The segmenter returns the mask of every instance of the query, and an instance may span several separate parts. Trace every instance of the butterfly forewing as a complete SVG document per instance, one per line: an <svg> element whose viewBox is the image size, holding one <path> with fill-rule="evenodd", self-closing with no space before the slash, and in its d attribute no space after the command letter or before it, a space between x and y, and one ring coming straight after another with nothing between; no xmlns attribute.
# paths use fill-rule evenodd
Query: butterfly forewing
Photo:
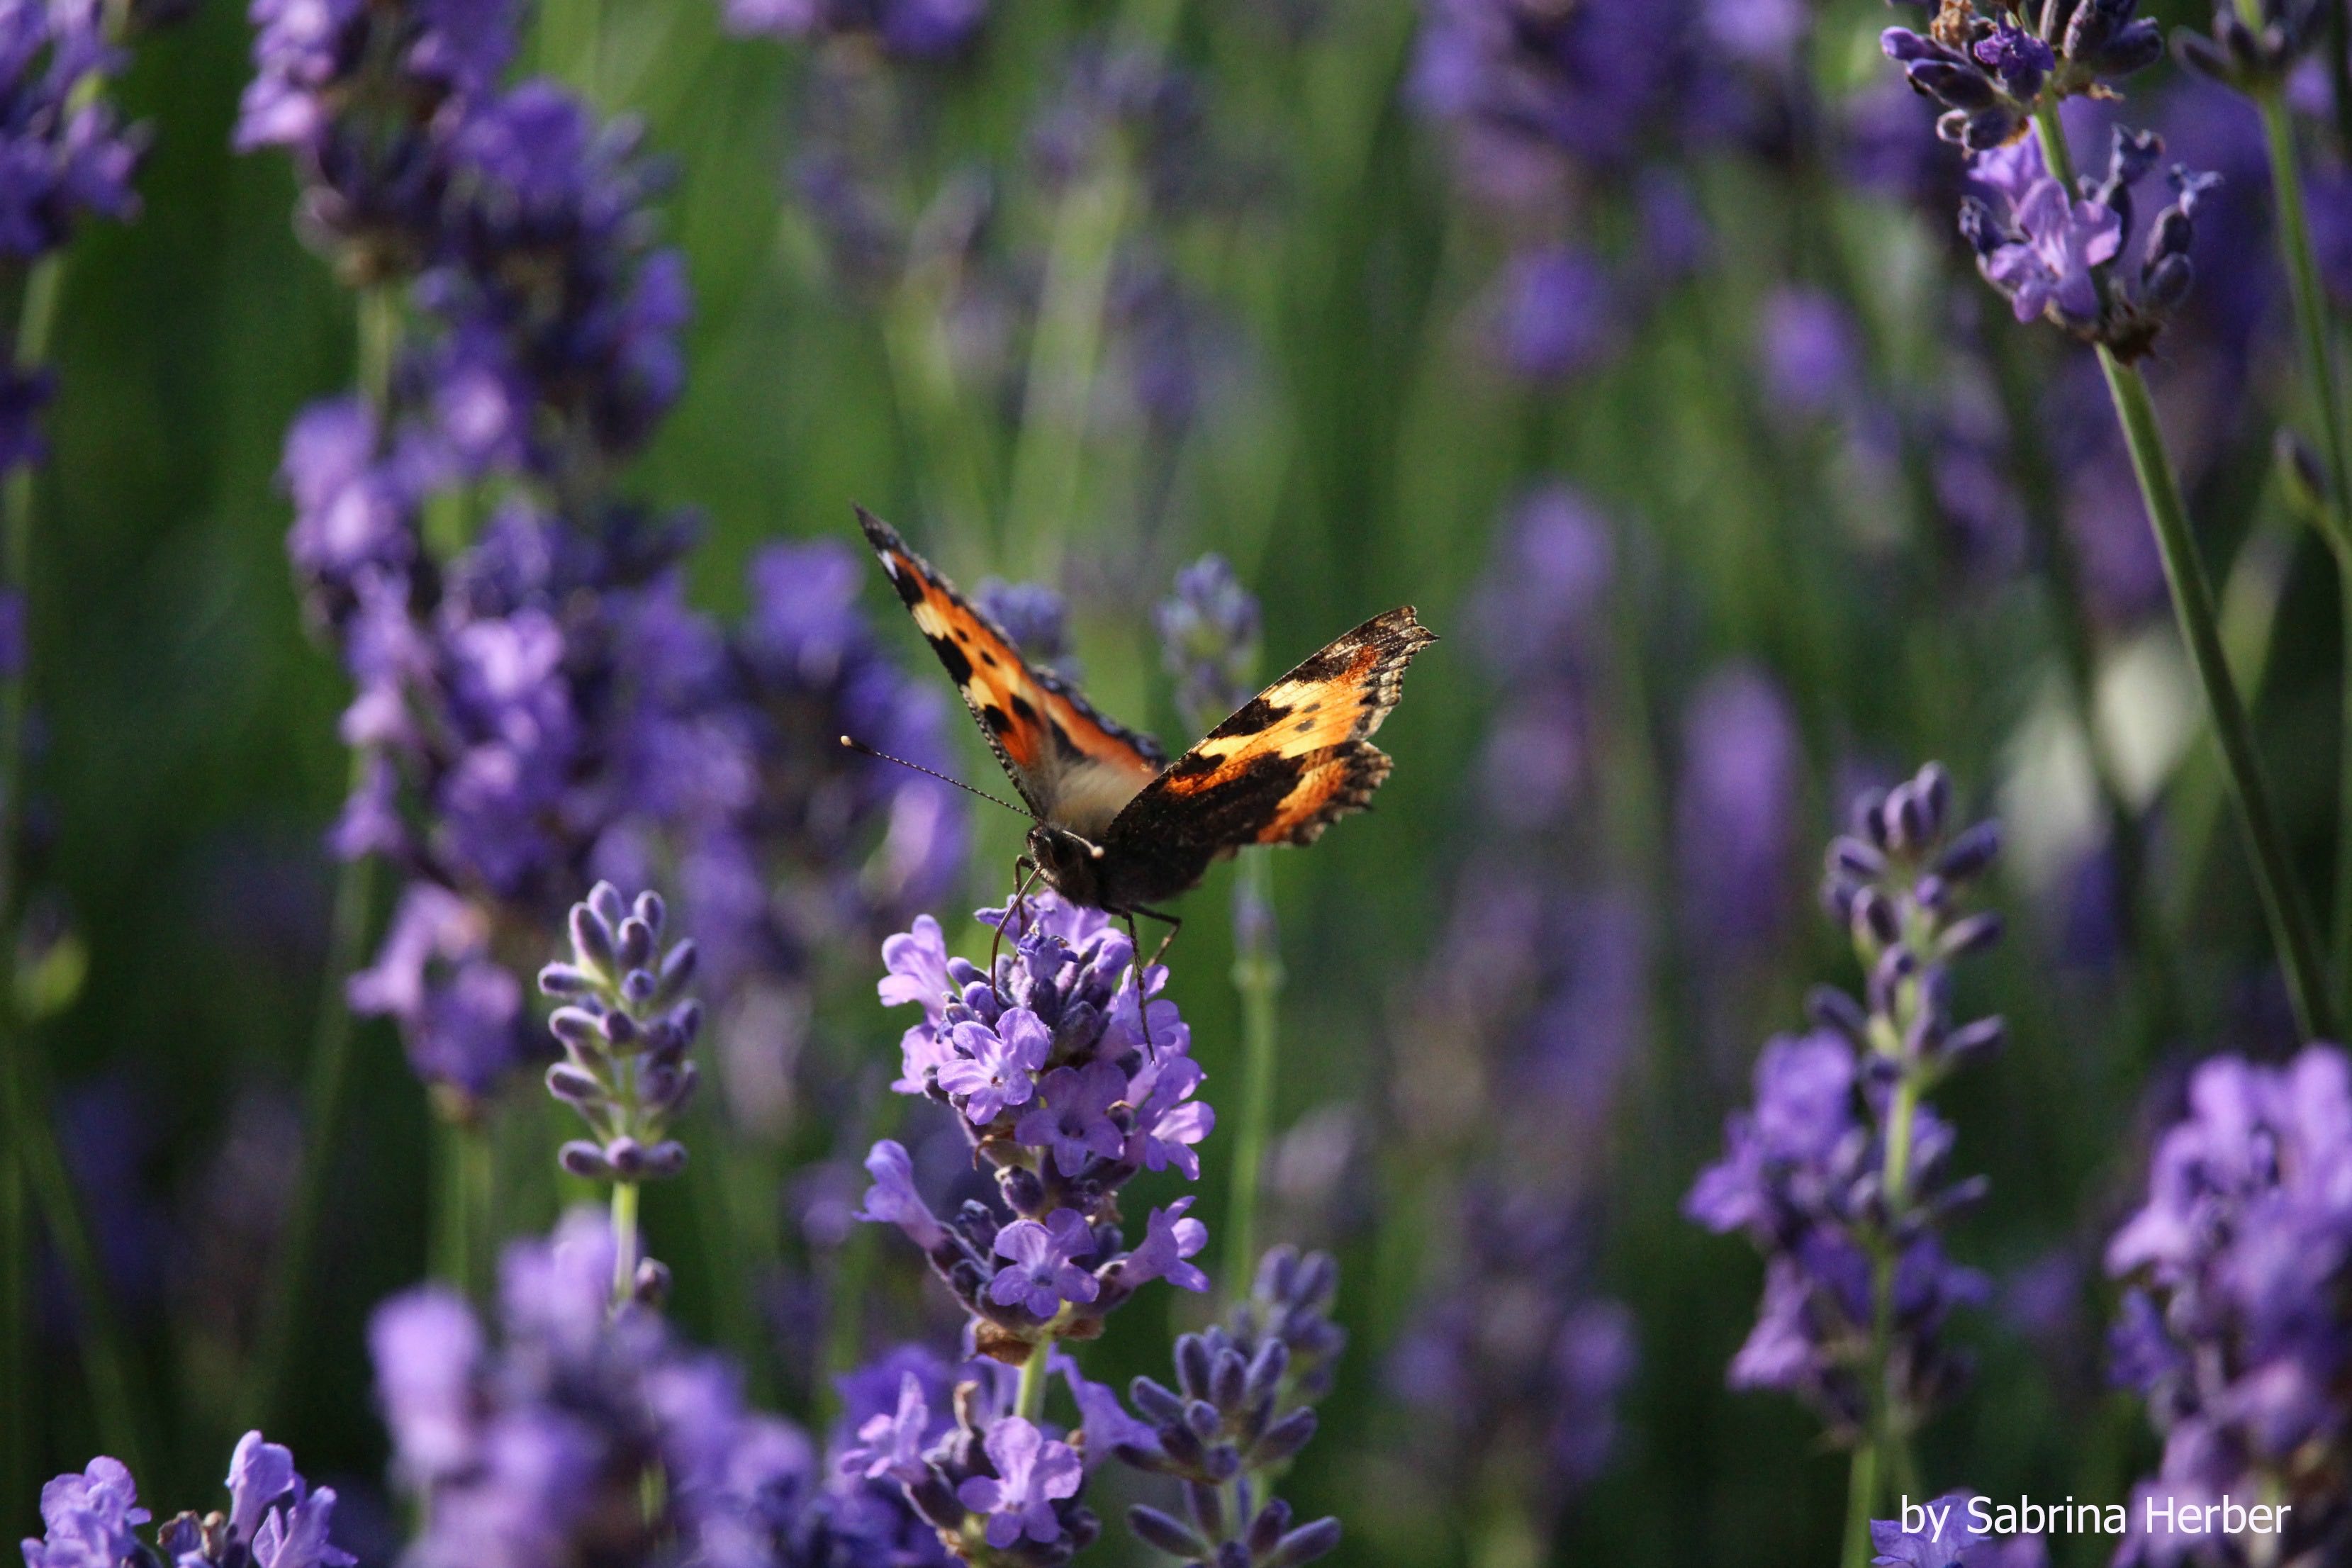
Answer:
<svg viewBox="0 0 2352 1568"><path fill-rule="evenodd" d="M1092 839L1100 837L1118 812L1165 767L1165 753L1152 738L1126 729L1097 714L1067 683L1032 668L1000 628L908 547L890 525L858 507L860 525L908 611L945 668L1011 780L1035 816Z"/></svg>

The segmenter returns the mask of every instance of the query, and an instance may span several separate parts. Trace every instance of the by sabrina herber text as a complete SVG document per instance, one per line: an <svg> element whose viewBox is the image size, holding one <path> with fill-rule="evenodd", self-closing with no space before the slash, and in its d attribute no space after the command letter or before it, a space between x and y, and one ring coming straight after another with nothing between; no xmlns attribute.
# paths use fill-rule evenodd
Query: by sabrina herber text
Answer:
<svg viewBox="0 0 2352 1568"><path fill-rule="evenodd" d="M1902 1531L1939 1543L1947 1534L2004 1537L2020 1534L2126 1534L2131 1530L2131 1510L2124 1505L2078 1502L2070 1497L2059 1503L2043 1503L2022 1498L2005 1502L1981 1497L1914 1504L1906 1497L1900 1500ZM2215 1536L2272 1535L2284 1531L2293 1504L2245 1504L2224 1494L2218 1501L2204 1502L2148 1494L2140 1499L2139 1533L2149 1535Z"/></svg>

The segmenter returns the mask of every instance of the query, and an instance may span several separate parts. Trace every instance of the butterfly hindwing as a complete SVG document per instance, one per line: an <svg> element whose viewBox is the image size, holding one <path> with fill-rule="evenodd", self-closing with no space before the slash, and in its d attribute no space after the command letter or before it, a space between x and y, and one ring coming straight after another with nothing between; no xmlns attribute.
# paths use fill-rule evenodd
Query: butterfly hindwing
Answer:
<svg viewBox="0 0 2352 1568"><path fill-rule="evenodd" d="M1250 844L1310 844L1336 817L1363 808L1391 769L1391 759L1369 741L1399 700L1404 670L1420 649L1435 639L1407 605L1370 619L1306 660L1227 719L1142 790L1115 819L1104 842L1106 906L1125 907L1170 896L1194 884L1213 859Z"/></svg>
<svg viewBox="0 0 2352 1568"><path fill-rule="evenodd" d="M1032 668L1003 632L905 543L891 525L858 507L860 525L914 621L940 658L1016 789L1036 816L1092 838L1100 836L1118 812L1167 765L1165 754L1155 740L1103 718L1062 679Z"/></svg>

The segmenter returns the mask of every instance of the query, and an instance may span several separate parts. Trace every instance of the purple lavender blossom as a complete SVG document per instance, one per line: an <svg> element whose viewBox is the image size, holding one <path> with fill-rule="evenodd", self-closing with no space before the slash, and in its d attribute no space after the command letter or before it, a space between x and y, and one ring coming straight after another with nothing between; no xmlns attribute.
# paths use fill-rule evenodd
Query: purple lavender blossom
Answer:
<svg viewBox="0 0 2352 1568"><path fill-rule="evenodd" d="M510 1245L501 1267L499 1334L495 1343L466 1304L438 1287L422 1287L377 1308L370 1338L393 1439L394 1476L430 1506L412 1558L424 1564L531 1563L587 1558L636 1561L670 1538L696 1561L760 1563L818 1492L814 1448L796 1427L744 1408L739 1373L723 1360L681 1343L655 1312L633 1302L607 1310L614 1244L604 1215L585 1208L568 1215L550 1238ZM642 1479L650 1471L662 1477L661 1506L648 1518Z"/></svg>
<svg viewBox="0 0 2352 1568"><path fill-rule="evenodd" d="M92 1458L82 1473L58 1475L41 1489L40 1511L45 1527L44 1540L21 1542L26 1568L110 1568L142 1550L131 1527L150 1521L151 1512L137 1505L135 1482L121 1462L103 1456Z"/></svg>
<svg viewBox="0 0 2352 1568"><path fill-rule="evenodd" d="M41 1505L46 1537L21 1542L26 1568L114 1568L168 1563L173 1568L351 1568L358 1560L329 1541L337 1494L330 1488L310 1489L295 1468L290 1451L251 1430L236 1446L226 1481L231 1499L228 1511L183 1512L158 1527L153 1549L139 1542L131 1527L150 1521L149 1510L137 1507L133 1480L122 1464L105 1457L93 1459L82 1474L58 1476L43 1489Z"/></svg>
<svg viewBox="0 0 2352 1568"><path fill-rule="evenodd" d="M988 0L726 0L725 17L730 31L805 39L865 37L877 38L894 55L926 59L953 54L971 42L987 20Z"/></svg>
<svg viewBox="0 0 2352 1568"><path fill-rule="evenodd" d="M1328 1254L1305 1258L1283 1247L1264 1257L1249 1300L1236 1306L1227 1323L1178 1338L1174 1354L1175 1387L1139 1376L1129 1388L1140 1422L1119 1414L1104 1423L1118 1458L1126 1465L1182 1482L1183 1518L1147 1504L1129 1509L1129 1526L1144 1543L1190 1562L1260 1568L1305 1563L1335 1550L1342 1531L1334 1517L1294 1526L1290 1505L1268 1494L1318 1428L1313 1401L1328 1388L1331 1367L1345 1337L1327 1317L1338 1274Z"/></svg>
<svg viewBox="0 0 2352 1568"><path fill-rule="evenodd" d="M479 909L444 888L420 881L405 889L373 965L350 977L346 993L352 1010L363 1016L389 1016L399 1024L412 1067L425 1082L467 1105L479 1100L526 1055L524 995L520 981L490 955L489 924Z"/></svg>
<svg viewBox="0 0 2352 1568"><path fill-rule="evenodd" d="M1772 407L1815 418L1832 415L1849 405L1861 386L1863 347L1856 326L1839 302L1819 291L1791 288L1777 290L1766 302L1757 336L1764 382Z"/></svg>
<svg viewBox="0 0 2352 1568"><path fill-rule="evenodd" d="M1801 762L1795 720L1785 694L1768 675L1749 666L1732 666L1709 676L1693 695L1685 716L1684 758L1675 803L1684 905L1708 941L1752 952L1779 930L1791 900L1792 834Z"/></svg>
<svg viewBox="0 0 2352 1568"><path fill-rule="evenodd" d="M1922 1103L1922 1095L1958 1062L1998 1044L1998 1019L1958 1025L1949 1016L1949 963L1998 938L1998 917L1958 912L1958 896L1991 861L2000 842L1991 824L1951 831L1951 783L1933 763L1890 791L1872 792L1855 806L1856 835L1833 842L1824 888L1831 910L1851 932L1869 979L1864 1001L1825 987L1812 995L1815 1032L1767 1044L1756 1068L1754 1108L1728 1121L1724 1158L1700 1174L1684 1203L1686 1215L1717 1233L1746 1232L1767 1261L1759 1320L1730 1365L1733 1386L1780 1388L1804 1398L1840 1443L1873 1442L1883 1430L1907 1430L1953 1383L1960 1368L1941 1340L1950 1311L1989 1299L1988 1281L1946 1258L1936 1227L1942 1218L1981 1194L1983 1183L1944 1181L1955 1134Z"/></svg>
<svg viewBox="0 0 2352 1568"><path fill-rule="evenodd" d="M2040 1535L2025 1534L2000 1537L1979 1532L1973 1526L1969 1506L1975 1493L1952 1492L1922 1506L1907 1519L1871 1521L1872 1563L1888 1568L2047 1568L2047 1550Z"/></svg>
<svg viewBox="0 0 2352 1568"><path fill-rule="evenodd" d="M973 1209L942 1219L916 1191L907 1151L888 1140L876 1145L866 1164L874 1178L861 1216L896 1225L919 1245L976 1321L982 1351L1034 1344L1045 1321L1063 1324L1055 1334L1085 1332L1150 1279L1164 1278L1192 1289L1199 1271L1187 1262L1206 1237L1180 1205L1154 1217L1133 1254L1122 1248L1109 1202L1139 1172L1173 1167L1197 1179L1196 1146L1214 1124L1210 1107L1193 1098L1202 1080L1184 1023L1171 1004L1157 997L1166 973L1154 965L1139 976L1151 1015L1149 1046L1141 1022L1133 945L1101 912L1076 908L1048 895L981 914L1010 936L993 977L948 952L936 921L926 919L883 944L887 973L877 988L886 1004L921 1005L925 1016L904 1036L899 1091L946 1100L985 1167L993 1169L1010 1220Z"/></svg>
<svg viewBox="0 0 2352 1568"><path fill-rule="evenodd" d="M2352 1066L2336 1047L2313 1045L2282 1067L2259 1066L2232 1056L2202 1065L2188 1086L2188 1115L2161 1136L2151 1162L2147 1200L2109 1242L2108 1271L2134 1281L2113 1340L2116 1377L2143 1394L2165 1445L2157 1474L2138 1486L2130 1510L2134 1531L2117 1562L2135 1565L2172 1563L2223 1546L2221 1540L2146 1530L2148 1505L2216 1503L2224 1493L2291 1504L2276 1543L2280 1562L2325 1556L2343 1524L2340 1491L2326 1478L2345 1461L2352 1428L2341 1376L2348 1354L2338 1304L2352 1276L2352 1211L2343 1200L2352 1175Z"/></svg>
<svg viewBox="0 0 2352 1568"><path fill-rule="evenodd" d="M697 949L689 940L663 944L667 906L650 890L627 902L610 883L600 883L570 913L571 957L544 966L538 978L541 991L561 1002L549 1025L566 1055L544 1075L549 1092L579 1113L597 1140L567 1142L557 1156L564 1171L586 1179L627 1183L676 1176L687 1163L685 1146L665 1136L669 1119L683 1110L698 1088L698 1068L686 1058L701 1027L701 1005L684 994L697 970Z"/></svg>
<svg viewBox="0 0 2352 1568"><path fill-rule="evenodd" d="M1256 596L1244 587L1224 558L1212 552L1178 572L1171 594L1155 607L1154 621L1160 638L1163 668L1177 680L1177 708L1195 730L1205 731L1247 701L1259 648L1260 608Z"/></svg>
<svg viewBox="0 0 2352 1568"><path fill-rule="evenodd" d="M124 128L101 91L122 68L127 58L102 36L103 14L97 5L22 4L0 15L0 80L7 87L0 123L0 253L24 263L62 247L85 215L121 221L135 216L138 202L131 184L145 143L144 131Z"/></svg>
<svg viewBox="0 0 2352 1568"><path fill-rule="evenodd" d="M1514 372L1531 380L1563 381L1593 369L1612 355L1619 345L1623 305L1615 281L1603 261L1589 251L1567 245L1526 251L1513 258L1496 285L1492 326L1504 360Z"/></svg>
<svg viewBox="0 0 2352 1568"><path fill-rule="evenodd" d="M965 1479L958 1489L958 1497L969 1508L987 1517L984 1534L990 1545L1001 1551L1024 1539L1043 1545L1056 1542L1064 1532L1054 1502L1076 1496L1083 1476L1079 1459L1068 1445L1045 1437L1033 1423L1014 1415L994 1425L986 1437L985 1451L995 1473Z"/></svg>
<svg viewBox="0 0 2352 1568"><path fill-rule="evenodd" d="M1095 1252L1094 1237L1084 1217L1075 1210L1062 1209L1052 1212L1044 1223L1031 1219L1017 1220L996 1232L994 1254L1007 1261L990 1283L989 1298L1000 1305L1024 1307L1041 1321L1053 1320L1065 1300L1077 1305L1095 1300L1100 1289L1093 1275L1074 1261Z"/></svg>

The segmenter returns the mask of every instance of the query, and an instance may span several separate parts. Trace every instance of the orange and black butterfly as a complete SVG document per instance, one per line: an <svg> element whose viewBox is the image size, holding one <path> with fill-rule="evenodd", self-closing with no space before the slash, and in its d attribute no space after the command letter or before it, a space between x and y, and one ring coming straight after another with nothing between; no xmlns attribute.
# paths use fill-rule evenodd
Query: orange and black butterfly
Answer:
<svg viewBox="0 0 2352 1568"><path fill-rule="evenodd" d="M1171 763L1158 742L1098 715L1069 684L1026 663L1005 633L908 547L892 527L859 507L859 522L894 586L955 684L1033 817L1022 871L1041 878L1068 901L1124 917L1178 922L1151 906L1197 886L1211 864L1251 845L1312 844L1334 818L1363 808L1391 768L1391 760L1369 741L1400 699L1403 673L1416 653L1434 639L1407 605L1384 613L1339 637L1277 680Z"/></svg>

